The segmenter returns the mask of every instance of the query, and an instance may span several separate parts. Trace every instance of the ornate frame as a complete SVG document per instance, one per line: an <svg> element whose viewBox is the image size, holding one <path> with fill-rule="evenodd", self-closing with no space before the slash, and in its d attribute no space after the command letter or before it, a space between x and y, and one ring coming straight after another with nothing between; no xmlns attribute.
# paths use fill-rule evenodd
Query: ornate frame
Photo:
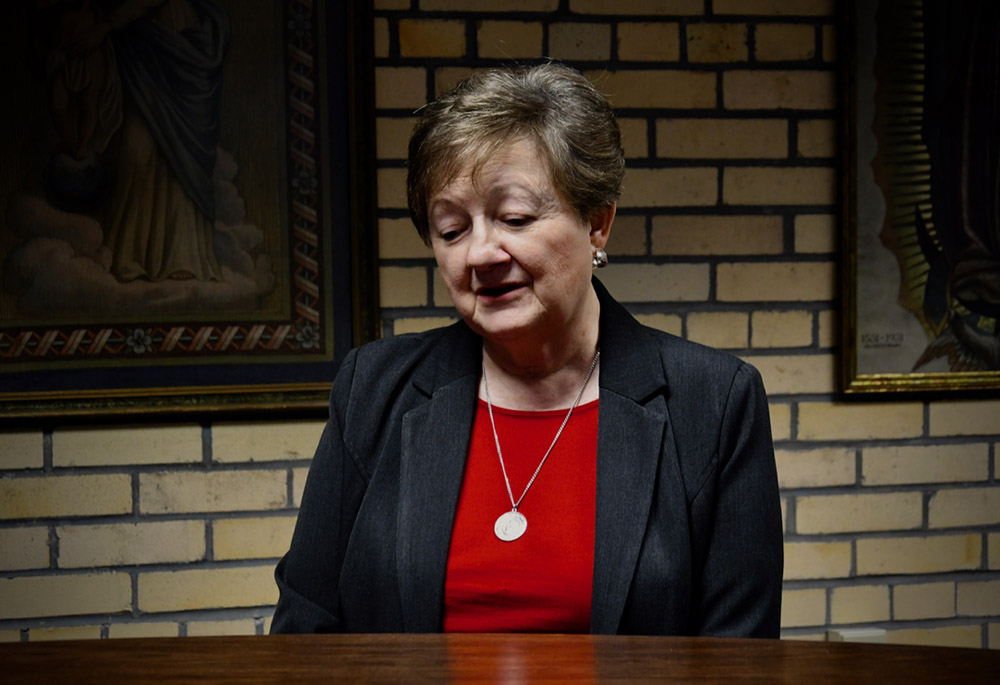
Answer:
<svg viewBox="0 0 1000 685"><path fill-rule="evenodd" d="M370 8L361 0L327 4L313 0L287 0L283 3L286 142L283 187L282 231L287 237L287 302L284 315L249 321L235 319L164 321L145 326L119 321L88 320L7 326L0 319L0 420L135 415L167 415L231 411L318 410L324 408L333 376L346 351L378 336L377 240L372 155L374 137Z"/></svg>

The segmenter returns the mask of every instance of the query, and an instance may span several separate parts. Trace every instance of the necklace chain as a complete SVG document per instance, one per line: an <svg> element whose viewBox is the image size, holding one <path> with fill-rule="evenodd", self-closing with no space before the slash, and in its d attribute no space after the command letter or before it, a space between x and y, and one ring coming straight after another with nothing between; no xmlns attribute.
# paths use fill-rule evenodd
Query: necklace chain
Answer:
<svg viewBox="0 0 1000 685"><path fill-rule="evenodd" d="M563 431L580 400L600 357L600 350L598 349L593 359L585 379L572 405L567 413L552 442L542 458L519 498L515 502L505 466L494 419L485 368L485 361L482 362L483 385L496 448L509 498L512 505L512 511L516 513L520 504L533 484Z"/></svg>

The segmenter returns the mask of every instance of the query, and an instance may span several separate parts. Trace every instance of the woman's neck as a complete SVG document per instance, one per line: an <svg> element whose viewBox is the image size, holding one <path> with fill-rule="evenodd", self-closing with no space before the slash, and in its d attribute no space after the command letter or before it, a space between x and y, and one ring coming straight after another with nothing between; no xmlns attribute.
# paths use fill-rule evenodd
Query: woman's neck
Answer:
<svg viewBox="0 0 1000 685"><path fill-rule="evenodd" d="M572 405L594 361L598 347L599 307L598 311L581 325L567 334L542 340L484 341L484 366L489 385L490 401L498 406L524 410L542 410L566 408ZM595 368L581 398L581 403L592 401L598 397L598 368ZM480 396L485 399L484 387L480 383Z"/></svg>

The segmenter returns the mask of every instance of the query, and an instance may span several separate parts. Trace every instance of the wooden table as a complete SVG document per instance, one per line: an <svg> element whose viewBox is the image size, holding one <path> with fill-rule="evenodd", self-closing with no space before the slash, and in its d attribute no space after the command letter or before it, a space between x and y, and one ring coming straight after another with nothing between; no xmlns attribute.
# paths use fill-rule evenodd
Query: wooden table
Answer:
<svg viewBox="0 0 1000 685"><path fill-rule="evenodd" d="M488 683L658 681L688 682L847 683L1000 683L1000 652L971 649L769 640L546 635L359 635L159 638L0 644L0 683L58 683L231 682L248 683L351 682L483 682Z"/></svg>

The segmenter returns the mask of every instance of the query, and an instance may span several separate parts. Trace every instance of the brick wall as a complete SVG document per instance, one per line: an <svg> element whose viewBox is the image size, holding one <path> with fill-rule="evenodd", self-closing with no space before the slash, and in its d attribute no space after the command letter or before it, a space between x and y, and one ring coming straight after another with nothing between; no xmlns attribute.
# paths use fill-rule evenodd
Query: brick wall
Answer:
<svg viewBox="0 0 1000 685"><path fill-rule="evenodd" d="M821 640L828 629L883 628L892 642L1000 648L1000 485L997 481L1000 401L839 401L836 394L838 303L836 24L834 0L375 0L377 150L382 321L385 336L453 321L454 313L430 257L405 216L404 149L415 109L474 68L551 56L580 67L611 97L622 123L629 166L626 186L608 250L613 263L599 274L611 291L647 324L739 354L760 368L769 392L786 531L783 635ZM98 427L3 433L0 442L0 639L265 632L275 594L270 570L286 546L320 421Z"/></svg>

